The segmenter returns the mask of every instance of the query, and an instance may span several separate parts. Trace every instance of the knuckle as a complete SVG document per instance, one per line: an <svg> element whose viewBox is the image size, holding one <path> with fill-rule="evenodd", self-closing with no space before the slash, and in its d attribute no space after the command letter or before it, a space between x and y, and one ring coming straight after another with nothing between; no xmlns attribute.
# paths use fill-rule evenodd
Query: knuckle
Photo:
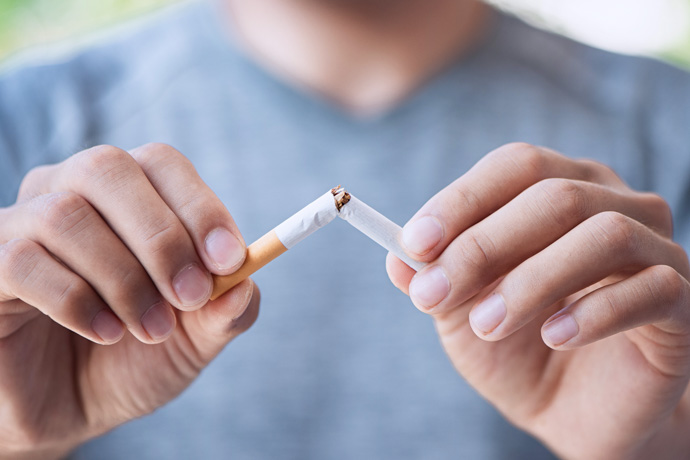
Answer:
<svg viewBox="0 0 690 460"><path fill-rule="evenodd" d="M650 222L650 226L655 229L662 232L664 235L671 236L673 232L673 220L672 209L665 199L663 199L660 195L653 193L646 193L642 194L646 204L646 207L651 214L652 222Z"/></svg>
<svg viewBox="0 0 690 460"><path fill-rule="evenodd" d="M209 213L212 212L216 215L221 215L225 211L223 206L217 206L215 201L201 188L191 184L189 184L187 190L187 196L177 204L175 210L176 214L182 218L192 216L199 216L199 210L204 210ZM193 234L195 227L190 227L190 234Z"/></svg>
<svg viewBox="0 0 690 460"><path fill-rule="evenodd" d="M593 219L595 226L595 237L597 238L608 247L613 249L622 254L637 252L640 245L640 239L638 235L638 225L630 218L620 213L612 211L608 211L597 214Z"/></svg>
<svg viewBox="0 0 690 460"><path fill-rule="evenodd" d="M123 314L125 317L129 317L136 312L140 315L145 312L139 310L145 305L149 306L153 300L145 303L145 299L151 298L152 299L157 296L157 291L150 278L143 267L137 262L124 262L113 268L113 272L109 274L111 278L117 285L117 289L113 290L108 290L106 298L109 305L119 313Z"/></svg>
<svg viewBox="0 0 690 460"><path fill-rule="evenodd" d="M39 194L45 182L47 171L53 167L44 165L35 167L28 171L22 180L19 188L18 195L21 199L25 199L30 198Z"/></svg>
<svg viewBox="0 0 690 460"><path fill-rule="evenodd" d="M59 193L44 195L39 199L35 200L32 204L33 209L42 231L46 231L49 235L59 237L77 231L81 228L80 224L84 223L90 215L91 207L85 199L77 194L68 192Z"/></svg>
<svg viewBox="0 0 690 460"><path fill-rule="evenodd" d="M673 241L668 241L671 247L671 253L674 257L674 261L671 265L683 276L684 276L686 280L690 280L690 261L684 247L678 243Z"/></svg>
<svg viewBox="0 0 690 460"><path fill-rule="evenodd" d="M519 154L519 152L523 152L532 150L537 148L534 145L524 142L517 141L519 142L511 142L502 146L499 150L504 152L509 155Z"/></svg>
<svg viewBox="0 0 690 460"><path fill-rule="evenodd" d="M659 265L651 268L652 276L652 283L656 288L652 290L656 294L654 299L660 304L671 302L675 304L684 299L687 295L687 281L672 267L665 265Z"/></svg>
<svg viewBox="0 0 690 460"><path fill-rule="evenodd" d="M613 181L619 181L619 177L615 171L609 166L596 160L588 159L580 159L576 161L582 169L582 175L585 180L596 182L603 182L605 183Z"/></svg>
<svg viewBox="0 0 690 460"><path fill-rule="evenodd" d="M127 161L128 153L121 149L110 145L98 145L77 154L72 158L76 167L88 172L106 170L112 168L114 164L118 164Z"/></svg>
<svg viewBox="0 0 690 460"><path fill-rule="evenodd" d="M150 142L142 146L142 151L147 152L153 152L153 153L166 156L172 153L177 153L176 149L168 144L159 142Z"/></svg>
<svg viewBox="0 0 690 460"><path fill-rule="evenodd" d="M72 166L80 184L84 182L89 183L94 181L97 183L105 181L112 182L127 181L135 171L136 165L135 161L127 152L116 147L105 145L100 145L79 153L73 157Z"/></svg>
<svg viewBox="0 0 690 460"><path fill-rule="evenodd" d="M557 215L570 221L574 219L581 221L585 219L591 215L591 203L587 193L580 183L566 179L556 178L550 178L540 181L537 185L539 193L546 195Z"/></svg>
<svg viewBox="0 0 690 460"><path fill-rule="evenodd" d="M489 269L494 266L493 259L494 261L495 246L487 236L478 232L472 231L467 231L461 237L459 249L460 249L460 258L462 262L476 269L484 271Z"/></svg>
<svg viewBox="0 0 690 460"><path fill-rule="evenodd" d="M74 307L86 305L93 302L92 295L92 291L86 283L78 279L73 279L63 286L61 288L56 295L52 310L55 312L65 314L71 311L77 311L82 310Z"/></svg>
<svg viewBox="0 0 690 460"><path fill-rule="evenodd" d="M42 176L42 171L41 171L44 166L39 166L31 169L26 173L20 185L20 193L25 189L34 187L36 183L40 182L39 178Z"/></svg>
<svg viewBox="0 0 690 460"><path fill-rule="evenodd" d="M448 196L444 203L441 204L442 209L451 210L452 213L456 215L473 215L483 210L483 204L479 196L473 191L466 188L457 187L450 196Z"/></svg>
<svg viewBox="0 0 690 460"><path fill-rule="evenodd" d="M38 249L38 245L30 240L20 239L14 239L0 246L0 273L4 279L12 279L23 275L34 267L36 263Z"/></svg>
<svg viewBox="0 0 690 460"><path fill-rule="evenodd" d="M620 299L611 292L605 291L602 296L598 306L600 311L600 315L602 319L601 323L609 323L613 322L622 315L625 316L625 311L622 311Z"/></svg>
<svg viewBox="0 0 690 460"><path fill-rule="evenodd" d="M164 253L168 251L175 252L179 251L180 247L186 243L187 237L186 232L179 221L171 215L167 215L157 220L147 222L144 227L140 229L141 241L145 251L151 254L157 254Z"/></svg>
<svg viewBox="0 0 690 460"><path fill-rule="evenodd" d="M520 168L521 172L525 173L535 182L536 182L548 176L548 170L549 162L548 155L541 149L530 144L518 143L509 144L504 153Z"/></svg>
<svg viewBox="0 0 690 460"><path fill-rule="evenodd" d="M132 152L132 156L143 166L151 167L170 160L184 158L177 150L168 144L160 143L148 143L136 149Z"/></svg>

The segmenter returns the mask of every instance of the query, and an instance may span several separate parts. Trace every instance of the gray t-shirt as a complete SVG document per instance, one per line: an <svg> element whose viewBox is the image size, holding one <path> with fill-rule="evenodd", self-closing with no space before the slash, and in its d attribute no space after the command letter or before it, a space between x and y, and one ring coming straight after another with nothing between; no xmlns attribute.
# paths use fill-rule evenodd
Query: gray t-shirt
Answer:
<svg viewBox="0 0 690 460"><path fill-rule="evenodd" d="M486 39L470 56L452 64L391 110L374 117L357 118L317 96L279 80L249 59L222 32L211 6L197 2L166 13L113 40L60 62L8 72L0 78L0 206L13 203L21 177L34 165L59 161L88 146L105 143L127 148L154 141L170 143L190 158L204 179L229 207L247 241L251 241L333 186L343 184L357 196L402 225L430 196L467 171L482 155L505 143L518 140L548 146L574 157L591 157L612 166L632 187L661 193L675 210L677 240L690 248L690 77L682 71L651 60L617 56L539 31L501 14ZM551 454L534 440L511 426L454 371L438 342L431 319L414 308L388 281L384 266L385 251L341 221L336 221L257 273L254 278L262 289L262 312L253 328L231 344L179 398L149 416L121 427L77 450L75 459L435 458L520 459L551 458Z"/></svg>

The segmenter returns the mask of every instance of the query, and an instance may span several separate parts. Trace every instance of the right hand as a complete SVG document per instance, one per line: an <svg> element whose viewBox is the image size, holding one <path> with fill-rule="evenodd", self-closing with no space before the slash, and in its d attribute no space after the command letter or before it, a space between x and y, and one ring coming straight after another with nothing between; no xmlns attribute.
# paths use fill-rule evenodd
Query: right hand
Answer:
<svg viewBox="0 0 690 460"><path fill-rule="evenodd" d="M35 168L23 180L16 205L0 209L0 458L58 458L81 443L131 419L145 415L178 395L229 341L252 325L258 313L259 293L251 281L245 281L217 300L208 303L212 285L211 274L232 274L244 261L246 246L229 213L212 191L204 184L189 161L170 146L150 143L129 153L107 145L84 151L57 165Z"/></svg>

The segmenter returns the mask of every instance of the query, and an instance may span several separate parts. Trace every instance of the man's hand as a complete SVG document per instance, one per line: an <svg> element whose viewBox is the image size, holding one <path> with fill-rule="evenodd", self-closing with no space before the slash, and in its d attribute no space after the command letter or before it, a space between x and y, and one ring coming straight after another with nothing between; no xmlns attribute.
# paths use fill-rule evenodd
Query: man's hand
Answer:
<svg viewBox="0 0 690 460"><path fill-rule="evenodd" d="M395 257L389 256L388 271L393 283L409 295L418 309L433 315L443 346L458 371L512 422L544 441L555 453L567 458L600 459L653 457L684 458L690 451L690 398L686 391L690 370L690 271L685 251L672 241L672 221L668 205L656 195L631 191L608 167L589 161L574 161L547 149L513 143L491 153L466 174L431 199L403 229L403 243L411 257L430 263L417 274Z"/></svg>
<svg viewBox="0 0 690 460"><path fill-rule="evenodd" d="M166 145L150 144L129 153L107 145L84 151L57 165L37 168L29 173L22 184L16 205L0 210L0 458L48 458L60 456L82 442L131 419L147 414L179 394L226 344L253 323L258 313L259 295L251 281L244 282L218 300L207 304L212 288L211 274L230 274L245 260L245 245L228 211L203 182L187 159Z"/></svg>

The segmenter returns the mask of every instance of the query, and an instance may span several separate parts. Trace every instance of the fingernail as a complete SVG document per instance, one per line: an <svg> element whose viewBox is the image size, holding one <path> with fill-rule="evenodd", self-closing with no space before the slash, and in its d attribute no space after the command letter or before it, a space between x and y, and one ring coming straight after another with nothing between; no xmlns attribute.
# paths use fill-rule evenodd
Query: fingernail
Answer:
<svg viewBox="0 0 690 460"><path fill-rule="evenodd" d="M484 334L488 334L494 331L504 320L507 312L505 303L502 297L498 294L494 294L484 300L479 304L470 312L469 317L470 321L474 328Z"/></svg>
<svg viewBox="0 0 690 460"><path fill-rule="evenodd" d="M163 302L159 302L151 307L141 318L141 323L143 327L152 339L158 341L168 337L173 331L175 324L175 317L169 306Z"/></svg>
<svg viewBox="0 0 690 460"><path fill-rule="evenodd" d="M211 293L212 285L206 273L199 268L196 264L191 264L180 271L175 277L173 281L173 287L178 297L184 306L189 307L195 306L208 299Z"/></svg>
<svg viewBox="0 0 690 460"><path fill-rule="evenodd" d="M112 344L118 342L123 337L125 330L119 319L111 312L107 310L101 310L93 319L91 325L92 329L102 340L105 344Z"/></svg>
<svg viewBox="0 0 690 460"><path fill-rule="evenodd" d="M579 327L576 321L568 314L564 314L549 322L543 327L542 334L544 340L548 345L555 346L561 345L575 337L579 331Z"/></svg>
<svg viewBox="0 0 690 460"><path fill-rule="evenodd" d="M426 216L408 224L403 228L402 235L402 242L406 249L414 254L423 255L432 250L441 240L443 236L443 229L439 220L431 216Z"/></svg>
<svg viewBox="0 0 690 460"><path fill-rule="evenodd" d="M436 306L447 297L450 291L450 283L441 266L434 266L415 275L409 286L409 294L414 304L425 309L430 309Z"/></svg>
<svg viewBox="0 0 690 460"><path fill-rule="evenodd" d="M216 228L207 235L205 242L205 249L207 254L216 267L221 270L228 270L238 265L244 257L245 253L245 249L238 239L231 232L224 228Z"/></svg>

